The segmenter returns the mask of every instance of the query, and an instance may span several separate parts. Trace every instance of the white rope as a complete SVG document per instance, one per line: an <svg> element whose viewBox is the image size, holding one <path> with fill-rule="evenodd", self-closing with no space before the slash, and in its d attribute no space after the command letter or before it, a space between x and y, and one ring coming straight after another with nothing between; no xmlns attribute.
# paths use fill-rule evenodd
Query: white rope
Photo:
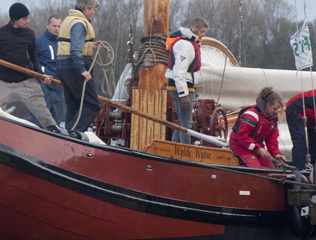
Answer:
<svg viewBox="0 0 316 240"><path fill-rule="evenodd" d="M306 9L306 5L305 0L304 1L304 13L305 21L307 18Z"/></svg>
<svg viewBox="0 0 316 240"><path fill-rule="evenodd" d="M104 41L102 42L105 47L106 52L106 56L107 62L103 63L101 55L98 51L95 55L99 56L97 57L99 58L95 61L99 69L103 72L104 78L104 79L101 83L101 91L104 93L108 93L108 95L112 96L115 88L115 84L114 69L113 65L115 57L114 51L111 45L107 42ZM105 84L107 84L106 88Z"/></svg>
<svg viewBox="0 0 316 240"><path fill-rule="evenodd" d="M223 69L221 83L220 90L216 104L217 106L219 103L223 87L224 79L225 79L225 75L227 63L228 54L228 50L226 47L225 58L224 67Z"/></svg>
<svg viewBox="0 0 316 240"><path fill-rule="evenodd" d="M89 80L85 79L83 84L83 88L82 90L80 106L78 115L75 123L71 129L72 130L74 130L76 127L81 117L83 106L83 105L85 94L86 85L88 81ZM99 44L98 44L96 52L94 55L94 57L91 65L88 71L90 73L93 68L93 67L96 62L96 60L99 55L99 53L101 46L105 46L105 42L103 41ZM111 64L113 61L113 57L110 62L110 63L104 65L106 65ZM110 46L108 43L107 46ZM113 52L113 49L112 50Z"/></svg>
<svg viewBox="0 0 316 240"><path fill-rule="evenodd" d="M295 16L296 20L296 31L298 31L298 23L297 10L296 0L294 0Z"/></svg>

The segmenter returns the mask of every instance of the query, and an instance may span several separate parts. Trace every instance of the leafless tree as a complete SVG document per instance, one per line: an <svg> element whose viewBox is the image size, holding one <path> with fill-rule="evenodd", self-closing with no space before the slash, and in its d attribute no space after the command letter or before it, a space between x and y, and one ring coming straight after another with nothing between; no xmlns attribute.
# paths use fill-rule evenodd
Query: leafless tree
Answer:
<svg viewBox="0 0 316 240"><path fill-rule="evenodd" d="M294 11L285 0L170 0L170 31L175 31L181 26L185 26L190 18L199 16L204 18L210 22L210 29L206 35L215 38L222 42L232 51L235 56L241 55L243 66L262 67L270 66L278 61L270 61L274 56L272 52L281 51L288 51L291 55L291 51L286 45L291 35L296 31L294 20ZM100 0L101 5L92 21L96 34L96 39L107 41L113 46L116 58L114 63L115 71L115 78L118 78L125 64L127 53L127 43L130 29L132 29L134 40L134 49L140 49L140 39L143 33L143 24L142 20L143 12L143 0ZM73 8L76 0L40 0L36 1L28 0L19 0L24 3L29 7L31 14L31 22L30 26L35 32L37 36L45 30L45 24L48 17L53 14L57 14L63 18L67 16L68 9ZM3 25L8 22L8 13L0 13L0 24ZM310 23L311 41L315 41L315 23ZM290 63L284 60L282 64L277 63L275 67L289 68ZM239 3L242 3L242 13L239 9ZM239 46L240 42L242 47L240 52Z"/></svg>

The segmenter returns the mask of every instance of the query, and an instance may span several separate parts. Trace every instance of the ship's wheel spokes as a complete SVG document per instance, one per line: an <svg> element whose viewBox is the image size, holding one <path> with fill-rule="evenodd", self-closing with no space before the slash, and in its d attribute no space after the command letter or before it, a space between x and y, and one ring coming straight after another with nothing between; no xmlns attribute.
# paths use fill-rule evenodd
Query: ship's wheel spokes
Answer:
<svg viewBox="0 0 316 240"><path fill-rule="evenodd" d="M226 139L227 139L228 135L228 122L226 114L223 108L219 107L215 108L211 116L210 121L210 135L213 136L220 137Z"/></svg>

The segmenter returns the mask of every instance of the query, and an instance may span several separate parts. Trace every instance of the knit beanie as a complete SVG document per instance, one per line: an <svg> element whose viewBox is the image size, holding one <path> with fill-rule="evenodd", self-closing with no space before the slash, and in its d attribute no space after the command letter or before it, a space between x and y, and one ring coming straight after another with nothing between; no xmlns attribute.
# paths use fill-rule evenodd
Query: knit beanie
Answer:
<svg viewBox="0 0 316 240"><path fill-rule="evenodd" d="M9 15L11 20L17 20L21 18L26 17L29 15L29 11L27 7L24 4L20 3L15 3L10 7L9 11Z"/></svg>

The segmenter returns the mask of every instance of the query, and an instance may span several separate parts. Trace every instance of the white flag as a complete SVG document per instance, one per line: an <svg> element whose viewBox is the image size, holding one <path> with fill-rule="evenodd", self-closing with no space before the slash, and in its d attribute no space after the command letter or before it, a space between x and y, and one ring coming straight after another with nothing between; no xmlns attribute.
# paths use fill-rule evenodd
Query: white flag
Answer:
<svg viewBox="0 0 316 240"><path fill-rule="evenodd" d="M308 26L306 23L306 19L303 25L303 26L299 28L297 32L291 37L290 42L291 45L294 53L296 69L299 70L306 69L304 68L310 67L313 65L313 61L311 45L310 40L310 35Z"/></svg>

